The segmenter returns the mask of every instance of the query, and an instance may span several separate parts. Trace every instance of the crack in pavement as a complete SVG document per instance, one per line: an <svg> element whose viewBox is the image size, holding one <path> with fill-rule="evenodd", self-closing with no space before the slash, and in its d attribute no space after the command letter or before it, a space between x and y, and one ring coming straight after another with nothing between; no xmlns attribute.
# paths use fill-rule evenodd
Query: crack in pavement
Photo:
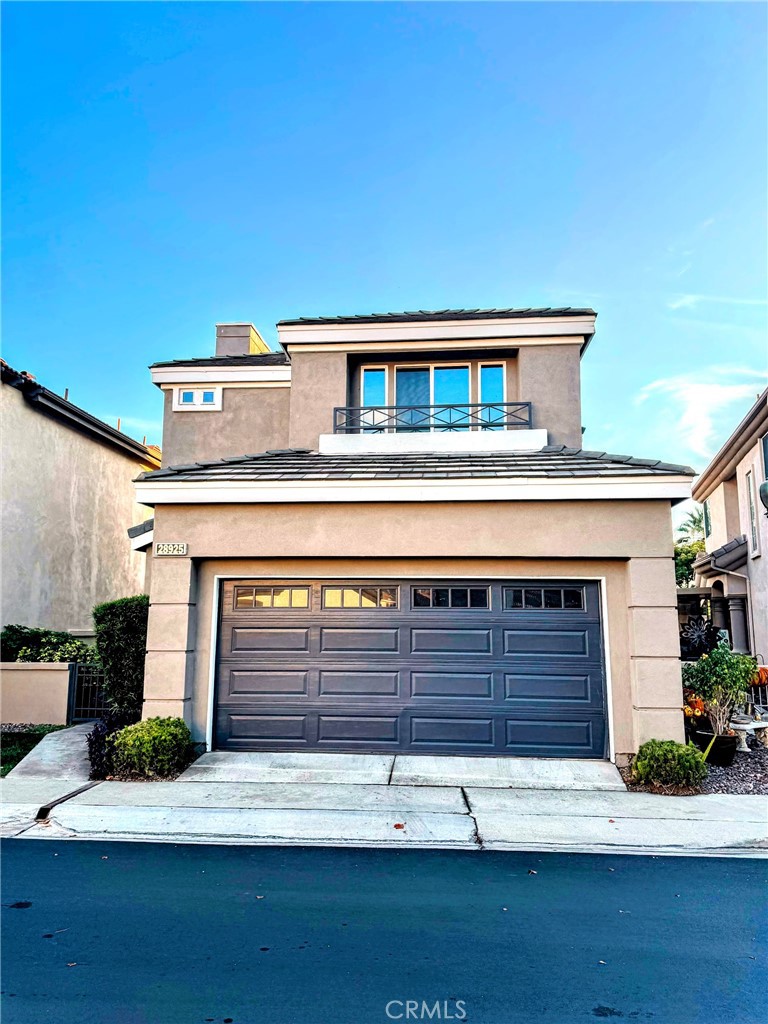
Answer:
<svg viewBox="0 0 768 1024"><path fill-rule="evenodd" d="M463 786L459 788L466 807L468 816L472 819L473 825L473 840L481 850L485 849L483 839L480 833L477 818L473 812L467 795Z"/></svg>

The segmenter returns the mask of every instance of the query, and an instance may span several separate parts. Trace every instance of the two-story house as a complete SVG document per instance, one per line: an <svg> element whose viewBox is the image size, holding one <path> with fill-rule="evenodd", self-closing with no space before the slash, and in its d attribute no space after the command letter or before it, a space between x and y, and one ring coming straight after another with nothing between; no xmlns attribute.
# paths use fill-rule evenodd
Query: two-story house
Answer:
<svg viewBox="0 0 768 1024"><path fill-rule="evenodd" d="M683 739L671 505L690 496L690 467L581 449L580 363L595 330L592 309L465 310L286 320L278 324L280 351L271 353L251 324L218 325L216 356L154 364L151 378L165 393L164 468L138 478L138 499L154 508L154 544L144 715L182 715L209 749L254 750L384 751L626 759L647 737Z"/></svg>
<svg viewBox="0 0 768 1024"><path fill-rule="evenodd" d="M704 506L705 552L693 563L698 585L709 588L713 623L729 632L734 649L757 656L761 664L768 664L768 520L760 496L765 494L768 477L768 390L766 388L695 483L692 496Z"/></svg>

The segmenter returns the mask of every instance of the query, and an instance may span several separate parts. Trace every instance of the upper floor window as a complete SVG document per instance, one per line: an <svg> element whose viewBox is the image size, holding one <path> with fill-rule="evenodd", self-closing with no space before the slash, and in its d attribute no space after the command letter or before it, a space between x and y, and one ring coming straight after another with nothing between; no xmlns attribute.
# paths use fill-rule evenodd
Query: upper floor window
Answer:
<svg viewBox="0 0 768 1024"><path fill-rule="evenodd" d="M711 533L711 520L709 504L709 500L708 499L703 502L703 521L705 537L709 537Z"/></svg>
<svg viewBox="0 0 768 1024"><path fill-rule="evenodd" d="M173 390L173 411L211 411L222 410L222 387L202 387L188 388L180 387Z"/></svg>
<svg viewBox="0 0 768 1024"><path fill-rule="evenodd" d="M759 543L759 538L757 516L756 493L754 474L753 470L748 470L745 478L746 486L749 526L750 548L752 556L760 554Z"/></svg>
<svg viewBox="0 0 768 1024"><path fill-rule="evenodd" d="M761 440L762 455L763 461L763 479L768 481L768 434L766 434Z"/></svg>

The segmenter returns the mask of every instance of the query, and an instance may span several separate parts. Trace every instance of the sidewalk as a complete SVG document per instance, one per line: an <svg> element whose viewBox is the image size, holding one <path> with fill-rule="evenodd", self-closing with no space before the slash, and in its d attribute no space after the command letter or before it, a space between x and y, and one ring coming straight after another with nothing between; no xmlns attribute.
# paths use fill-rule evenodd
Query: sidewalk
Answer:
<svg viewBox="0 0 768 1024"><path fill-rule="evenodd" d="M240 753L216 752L204 754L174 782L88 782L84 728L51 733L0 784L0 836L28 838L108 839L184 843L341 846L483 850L512 850L755 857L768 855L768 799L760 796L705 795L692 797L667 797L628 792L615 766L605 761L451 757L376 754Z"/></svg>
<svg viewBox="0 0 768 1024"><path fill-rule="evenodd" d="M469 852L507 850L758 857L768 854L764 797L711 795L679 798L620 792L570 792L446 786L442 787L336 783L226 783L220 782L100 783L51 807L44 821L35 821L37 800L52 801L56 786L32 792L29 782L2 781L4 834L26 838L58 838L267 845L300 845L459 849ZM74 787L70 781L59 788L59 797Z"/></svg>

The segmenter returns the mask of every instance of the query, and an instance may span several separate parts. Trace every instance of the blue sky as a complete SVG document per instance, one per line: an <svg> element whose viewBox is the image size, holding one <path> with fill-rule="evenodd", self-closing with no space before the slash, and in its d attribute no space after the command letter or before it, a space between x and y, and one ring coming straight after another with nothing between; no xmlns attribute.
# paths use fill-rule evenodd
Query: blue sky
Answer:
<svg viewBox="0 0 768 1024"><path fill-rule="evenodd" d="M684 461L701 468L764 386L766 370L766 8L754 3L505 3L305 3L8 3L3 6L4 359L91 411L140 437L159 442L161 401L145 367L154 360L213 354L214 322L250 320L272 341L275 321L293 316L461 306L592 305L599 312L597 335L583 362L585 447Z"/></svg>

